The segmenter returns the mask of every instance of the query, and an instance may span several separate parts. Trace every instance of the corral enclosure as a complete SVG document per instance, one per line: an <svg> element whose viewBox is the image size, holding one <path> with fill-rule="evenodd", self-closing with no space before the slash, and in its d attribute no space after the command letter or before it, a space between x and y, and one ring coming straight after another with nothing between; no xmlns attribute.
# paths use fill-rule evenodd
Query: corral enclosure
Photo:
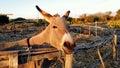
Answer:
<svg viewBox="0 0 120 68"><path fill-rule="evenodd" d="M98 24L98 25L95 29L95 25L93 24L89 24L83 25L73 24L75 25L70 25L70 28L69 29L72 36L74 40L78 47L81 46L80 48L82 49L76 49L74 53L73 66L73 68L101 68L102 66L100 62L99 61L99 57L97 53L97 46L95 47L90 47L89 43L90 45L91 43L91 45L100 41L97 40L102 40L107 39L113 37L114 31L114 29L107 28L109 27L105 25L107 24ZM38 33L39 32L40 32L48 25L44 24L40 26L37 26L33 23L23 23L21 24L16 24L15 27L17 29L13 29L13 25L11 24L7 24L3 26L0 27L0 42L7 42L19 40L24 38L32 36ZM120 56L119 54L120 50L119 43L120 45L119 39L120 38L118 38L117 55L118 53L117 58L118 58L117 60L113 60L112 47L113 43L112 40L111 40L105 44L100 44L103 45L99 47L99 48L101 55L102 56L107 55L104 59L104 61L103 59L106 68L118 68L120 67L120 63L119 58L120 60ZM59 61L54 61L52 67L50 68L59 68L59 67L61 68L60 65ZM117 31L118 37L120 33L120 31ZM12 49L20 49L16 47L14 48ZM2 60L1 58L0 61ZM95 32L97 31L97 33ZM87 47L88 45L88 49ZM97 27L97 30L96 29ZM92 43L93 42L95 43ZM76 51L77 50L79 51ZM109 53L110 52L112 53Z"/></svg>

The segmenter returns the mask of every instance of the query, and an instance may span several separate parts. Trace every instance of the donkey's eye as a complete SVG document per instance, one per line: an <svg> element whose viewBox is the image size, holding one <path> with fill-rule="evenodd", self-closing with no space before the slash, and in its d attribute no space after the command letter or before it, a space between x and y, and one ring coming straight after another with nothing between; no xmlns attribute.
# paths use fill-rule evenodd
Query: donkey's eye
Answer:
<svg viewBox="0 0 120 68"><path fill-rule="evenodd" d="M57 26L53 26L53 28L57 28Z"/></svg>

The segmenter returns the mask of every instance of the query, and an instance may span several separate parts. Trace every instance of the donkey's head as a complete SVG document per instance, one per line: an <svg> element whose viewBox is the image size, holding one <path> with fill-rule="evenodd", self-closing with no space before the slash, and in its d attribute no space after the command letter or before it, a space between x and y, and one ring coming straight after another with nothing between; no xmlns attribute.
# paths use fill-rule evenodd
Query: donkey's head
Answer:
<svg viewBox="0 0 120 68"><path fill-rule="evenodd" d="M71 36L67 29L66 20L70 12L71 11L68 11L65 13L66 14L61 17L59 16L53 16L50 14L44 11L37 6L36 7L37 9L42 15L45 19L45 20L49 22L49 24L44 31L47 31L45 32L49 35L46 37L44 38L46 38L48 43L49 43L53 46L59 50L61 50L66 54L71 54L73 50L75 45Z"/></svg>

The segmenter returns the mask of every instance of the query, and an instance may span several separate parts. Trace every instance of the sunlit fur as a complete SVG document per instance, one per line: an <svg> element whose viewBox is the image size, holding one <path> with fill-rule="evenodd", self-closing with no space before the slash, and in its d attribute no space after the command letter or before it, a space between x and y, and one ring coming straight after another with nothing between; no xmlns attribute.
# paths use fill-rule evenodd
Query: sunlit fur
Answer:
<svg viewBox="0 0 120 68"><path fill-rule="evenodd" d="M68 16L70 12L71 11L67 11L62 17L58 16L53 16L50 14L44 11L37 6L36 5L37 10L42 14L45 19L46 20L50 23L49 24L45 30L40 34L36 36L31 38L32 42L31 40L31 45L33 43L37 44L36 43L40 44L39 43L43 44L41 43L45 42L50 43L50 44L59 50L61 50L67 54L70 53L68 54L72 53L74 47L74 43L71 36L70 35L67 29L67 26L66 19ZM39 39L41 38L41 35L44 35L42 37L46 37L48 38L42 39L40 42ZM37 40L33 39L35 38L40 38ZM64 45L64 43L67 43L67 45Z"/></svg>
<svg viewBox="0 0 120 68"><path fill-rule="evenodd" d="M41 11L41 9L37 6L36 6L38 10L39 12L40 10L40 12L49 23L50 23L46 29L47 30L49 31L45 31L49 33L48 37L48 41L46 42L48 42L53 46L57 48L59 50L61 50L66 54L65 59L65 68L72 68L72 64L73 54L72 55L73 49L75 45L72 39L72 38L69 33L66 26L67 26L66 23L66 19L68 16L70 12L71 11L67 11L62 17L57 16L53 17L54 16L50 17L52 16L47 13L46 15L49 15L49 17L44 16L43 11ZM45 11L44 13L46 13ZM54 27L56 28L53 28Z"/></svg>

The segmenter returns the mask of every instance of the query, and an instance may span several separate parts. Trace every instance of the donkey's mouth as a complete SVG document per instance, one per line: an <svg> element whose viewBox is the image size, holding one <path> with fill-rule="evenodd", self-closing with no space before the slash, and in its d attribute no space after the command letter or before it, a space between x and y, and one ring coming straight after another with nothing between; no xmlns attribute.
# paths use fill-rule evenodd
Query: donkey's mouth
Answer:
<svg viewBox="0 0 120 68"><path fill-rule="evenodd" d="M64 42L63 46L64 44L63 49L65 53L66 54L72 54L73 51L75 46L76 46L75 43L65 42Z"/></svg>

